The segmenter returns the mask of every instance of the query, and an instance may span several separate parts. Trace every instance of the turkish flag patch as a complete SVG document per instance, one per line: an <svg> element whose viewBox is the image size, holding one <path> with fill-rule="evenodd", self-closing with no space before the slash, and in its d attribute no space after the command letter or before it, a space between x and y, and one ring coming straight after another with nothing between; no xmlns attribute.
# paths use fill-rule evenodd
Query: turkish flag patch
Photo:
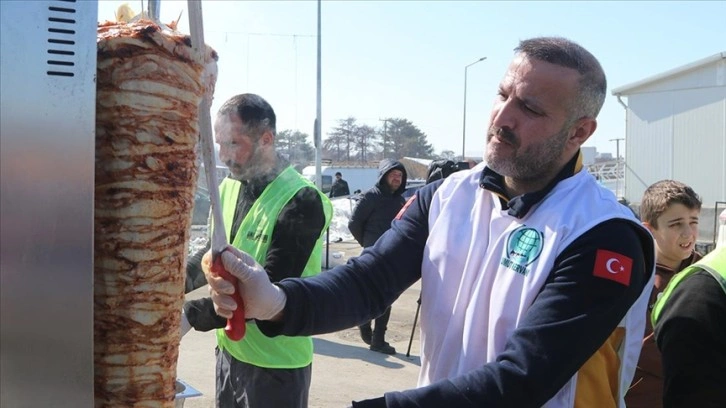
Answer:
<svg viewBox="0 0 726 408"><path fill-rule="evenodd" d="M396 220L400 220L405 212L412 203L416 200L417 196L413 194L407 201L395 217Z"/></svg>
<svg viewBox="0 0 726 408"><path fill-rule="evenodd" d="M632 259L624 255L618 253L605 250L597 250L593 273L594 276L610 280L629 286L632 268Z"/></svg>

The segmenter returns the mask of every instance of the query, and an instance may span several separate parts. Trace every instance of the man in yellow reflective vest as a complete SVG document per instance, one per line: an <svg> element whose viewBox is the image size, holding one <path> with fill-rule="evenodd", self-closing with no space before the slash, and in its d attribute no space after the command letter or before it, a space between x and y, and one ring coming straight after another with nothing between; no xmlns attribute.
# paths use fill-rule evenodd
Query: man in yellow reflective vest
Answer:
<svg viewBox="0 0 726 408"><path fill-rule="evenodd" d="M655 329L656 342L662 354L664 381L663 406L667 408L684 407L714 408L726 406L726 388L723 377L726 372L726 244L718 247L698 262L686 268L674 277L656 303L652 315L652 322Z"/></svg>
<svg viewBox="0 0 726 408"><path fill-rule="evenodd" d="M332 216L332 206L328 198L275 152L275 113L267 101L255 94L243 94L232 97L219 110L215 123L215 141L220 147L219 157L231 171L220 185L221 205L228 242L234 247L251 255L264 269L272 283L290 277L306 277L317 275L321 270L322 238ZM239 341L232 341L224 334L225 319L216 314L210 297L185 303L183 316L194 329L202 331L217 329L216 402L218 408L307 408L313 350L312 339L306 336L296 337L279 336L272 338L264 336L253 322L247 323L245 337ZM208 267L209 245L191 257L187 267L187 290L192 290L206 283L201 267Z"/></svg>

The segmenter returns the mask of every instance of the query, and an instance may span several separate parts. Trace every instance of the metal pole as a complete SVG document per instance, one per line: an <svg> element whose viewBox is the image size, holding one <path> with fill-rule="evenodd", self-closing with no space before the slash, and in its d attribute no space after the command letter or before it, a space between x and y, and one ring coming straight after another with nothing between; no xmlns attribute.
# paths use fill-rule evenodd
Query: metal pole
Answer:
<svg viewBox="0 0 726 408"><path fill-rule="evenodd" d="M488 57L482 57L474 62L465 66L465 70L464 93L463 114L462 149L462 161L465 160L466 131L466 112L467 90L467 81L468 67L473 65L486 59Z"/></svg>
<svg viewBox="0 0 726 408"><path fill-rule="evenodd" d="M466 160L465 159L465 155L466 133L466 112L467 90L467 71L469 66L468 65L465 67L465 71L464 92L463 115L463 123L462 130L463 128L462 141L462 161Z"/></svg>
<svg viewBox="0 0 726 408"><path fill-rule="evenodd" d="M418 318L421 305L421 296L417 301L417 308L416 310L410 338L408 348L406 353L406 357L409 357L412 344L415 332L417 320Z"/></svg>
<svg viewBox="0 0 726 408"><path fill-rule="evenodd" d="M383 141L383 149L382 158L384 159L386 158L387 150L386 152L387 144L387 123L389 119L379 119L379 120L384 122Z"/></svg>
<svg viewBox="0 0 726 408"><path fill-rule="evenodd" d="M148 8L147 12L149 17L150 18L157 23L160 19L160 0L148 0L147 6Z"/></svg>
<svg viewBox="0 0 726 408"><path fill-rule="evenodd" d="M329 227L326 231L326 258L325 269L329 269L329 254L330 246L329 248L330 240L329 241L330 233L330 229Z"/></svg>
<svg viewBox="0 0 726 408"><path fill-rule="evenodd" d="M387 140L387 124L388 120L386 118L384 121L384 134L383 153L384 159L386 158Z"/></svg>
<svg viewBox="0 0 726 408"><path fill-rule="evenodd" d="M321 127L321 0L318 0L317 6L317 98L316 117L314 135L316 151L315 160L316 171L315 184L322 191L321 162L322 156Z"/></svg>
<svg viewBox="0 0 726 408"><path fill-rule="evenodd" d="M620 141L624 140L623 138L619 138L617 139L611 139L608 141L615 141L616 143L616 189L615 193L618 198L620 197L619 184L621 174L620 169L620 160L619 147Z"/></svg>

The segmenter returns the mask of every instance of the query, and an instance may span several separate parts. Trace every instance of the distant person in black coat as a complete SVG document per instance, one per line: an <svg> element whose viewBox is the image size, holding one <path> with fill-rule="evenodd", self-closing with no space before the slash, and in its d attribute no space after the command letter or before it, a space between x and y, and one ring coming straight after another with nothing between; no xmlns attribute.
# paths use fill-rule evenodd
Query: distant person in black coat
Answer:
<svg viewBox="0 0 726 408"><path fill-rule="evenodd" d="M379 163L379 174L377 184L363 194L353 212L348 225L349 230L358 243L364 248L372 246L383 233L390 228L391 223L406 202L402 195L406 187L407 175L405 168L400 162L384 159ZM395 354L395 348L385 341L385 334L392 307L388 307L382 315L375 319L375 325L372 330L370 321L359 327L362 339L365 343L370 345L371 350L387 354Z"/></svg>
<svg viewBox="0 0 726 408"><path fill-rule="evenodd" d="M329 195L330 198L350 195L349 187L347 182L342 177L341 172L335 172L335 180L332 185Z"/></svg>

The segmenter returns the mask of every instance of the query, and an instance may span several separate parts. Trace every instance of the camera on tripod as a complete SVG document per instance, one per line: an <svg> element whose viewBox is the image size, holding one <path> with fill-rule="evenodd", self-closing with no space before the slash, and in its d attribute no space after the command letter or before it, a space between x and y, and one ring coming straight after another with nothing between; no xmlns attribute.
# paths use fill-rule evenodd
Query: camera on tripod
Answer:
<svg viewBox="0 0 726 408"><path fill-rule="evenodd" d="M464 161L454 162L453 160L443 159L436 160L430 163L427 176L426 183L427 184L434 181L448 177L451 174L461 170L468 170L470 166L469 162Z"/></svg>
<svg viewBox="0 0 726 408"><path fill-rule="evenodd" d="M462 170L467 170L471 167L470 166L469 162L464 161L460 161L456 163L455 163L453 172L459 171Z"/></svg>

